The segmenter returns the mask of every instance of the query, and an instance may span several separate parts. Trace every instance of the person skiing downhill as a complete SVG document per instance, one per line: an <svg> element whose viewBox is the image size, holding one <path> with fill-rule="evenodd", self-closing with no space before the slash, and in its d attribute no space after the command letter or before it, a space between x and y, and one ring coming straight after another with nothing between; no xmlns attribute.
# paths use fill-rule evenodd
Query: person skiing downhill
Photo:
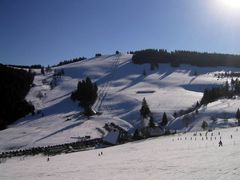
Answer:
<svg viewBox="0 0 240 180"><path fill-rule="evenodd" d="M222 146L223 146L221 139L219 142L219 147Z"/></svg>

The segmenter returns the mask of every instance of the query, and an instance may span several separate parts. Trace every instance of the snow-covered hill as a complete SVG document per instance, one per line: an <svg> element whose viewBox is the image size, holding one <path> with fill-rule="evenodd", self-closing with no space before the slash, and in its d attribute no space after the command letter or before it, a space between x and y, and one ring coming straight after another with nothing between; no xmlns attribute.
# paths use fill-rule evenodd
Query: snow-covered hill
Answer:
<svg viewBox="0 0 240 180"><path fill-rule="evenodd" d="M104 149L100 149L61 155L51 157L49 162L46 156L30 156L10 159L0 165L0 180L6 180L14 179L25 180L39 179L50 180L80 179L89 180L120 180L124 179L137 180L154 180L158 179L165 180L210 180L214 179L221 180L235 180L239 179L240 173L240 163L239 159L240 153L240 129L233 128L209 132L206 136L205 132L198 132L195 137L193 133L181 134L177 134L173 136L166 136L129 143ZM218 147L218 143L221 137L224 147ZM99 156L100 151L104 154Z"/></svg>
<svg viewBox="0 0 240 180"><path fill-rule="evenodd" d="M217 79L213 74L217 72L228 71L239 71L240 69L236 68L218 67L214 68L200 67L196 67L188 65L182 65L176 68L172 67L168 64L160 64L158 70L150 71L150 65L134 65L131 60L132 55L126 54L118 55L106 55L99 57L89 59L55 68L57 70L64 69L65 74L61 79L57 80L57 84L52 90L50 84L53 78L51 73L44 75L37 75L34 80L35 87L31 89L26 99L32 102L39 113L33 116L30 115L21 119L7 129L0 132L0 151L39 146L51 145L76 141L76 139L87 135L95 138L104 136L107 132L103 127L105 123L113 122L126 129L130 129L139 125L139 111L143 97L145 97L155 118L156 123L160 121L163 112L167 112L169 118L171 119L173 112L188 108L201 99L203 90L210 87L220 85L224 83L227 79ZM218 121L212 126L217 127L227 127L225 119L229 119L234 125L234 114L240 104L239 98L232 100L220 100L200 109L198 114L190 122L187 128L182 124L182 117L171 121L169 126L173 129L188 130L193 131L201 129L201 123L203 119L209 121L214 116ZM76 89L78 81L86 78L87 75L99 86L99 97L93 108L103 113L102 115L93 117L86 119L79 115L80 107L70 99L71 92Z"/></svg>

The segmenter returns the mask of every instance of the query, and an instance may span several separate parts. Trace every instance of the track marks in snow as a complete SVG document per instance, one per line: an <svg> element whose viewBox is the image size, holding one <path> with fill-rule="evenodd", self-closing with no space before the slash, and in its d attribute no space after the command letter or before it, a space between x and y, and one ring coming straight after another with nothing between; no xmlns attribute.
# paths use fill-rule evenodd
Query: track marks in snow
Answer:
<svg viewBox="0 0 240 180"><path fill-rule="evenodd" d="M111 68L110 71L109 75L110 75L108 80L104 84L102 88L101 87L98 93L98 98L96 102L93 107L94 110L95 108L95 111L105 111L109 113L110 113L111 109L111 107L105 102L104 102L106 98L110 93L109 93L112 83L112 79L113 79L116 72L117 71L120 59L120 55L118 55L114 60Z"/></svg>

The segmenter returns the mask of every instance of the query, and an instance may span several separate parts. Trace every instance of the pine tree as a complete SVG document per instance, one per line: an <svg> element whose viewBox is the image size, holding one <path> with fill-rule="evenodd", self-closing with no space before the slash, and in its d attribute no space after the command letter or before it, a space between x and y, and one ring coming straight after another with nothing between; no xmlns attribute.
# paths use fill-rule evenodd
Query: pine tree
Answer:
<svg viewBox="0 0 240 180"><path fill-rule="evenodd" d="M160 124L162 126L166 126L168 122L168 119L166 114L165 111L162 117L162 120Z"/></svg>
<svg viewBox="0 0 240 180"><path fill-rule="evenodd" d="M139 140L140 138L139 134L139 130L137 128L134 133L133 138L135 140Z"/></svg>
<svg viewBox="0 0 240 180"><path fill-rule="evenodd" d="M195 109L196 107L196 109L200 107L200 105L198 101L197 101Z"/></svg>
<svg viewBox="0 0 240 180"><path fill-rule="evenodd" d="M78 104L84 108L85 115L90 116L94 114L95 114L91 107L95 102L97 98L98 94L97 93L98 89L96 83L92 83L91 79L88 77L87 76L86 80L79 81L78 83L77 90L72 93L71 97L73 100L77 100L81 103Z"/></svg>
<svg viewBox="0 0 240 180"><path fill-rule="evenodd" d="M205 88L203 95L203 96L200 103L202 104L206 104L205 105L210 101L209 98L209 91L206 89Z"/></svg>
<svg viewBox="0 0 240 180"><path fill-rule="evenodd" d="M240 112L239 107L236 113L236 118L238 121L238 125L240 125Z"/></svg>
<svg viewBox="0 0 240 180"><path fill-rule="evenodd" d="M173 117L176 118L177 118L178 115L177 112L174 112Z"/></svg>
<svg viewBox="0 0 240 180"><path fill-rule="evenodd" d="M45 74L44 67L41 67L41 74L45 75L43 74Z"/></svg>
<svg viewBox="0 0 240 180"><path fill-rule="evenodd" d="M148 118L146 117L150 116L151 112L147 103L146 99L144 98L143 97L142 106L140 110L140 113L143 118Z"/></svg>
<svg viewBox="0 0 240 180"><path fill-rule="evenodd" d="M203 130L206 130L208 127L208 123L205 121L203 121L201 126Z"/></svg>
<svg viewBox="0 0 240 180"><path fill-rule="evenodd" d="M239 94L240 92L240 83L238 79L238 77L235 81L235 93Z"/></svg>
<svg viewBox="0 0 240 180"><path fill-rule="evenodd" d="M240 119L240 112L239 107L236 113L236 119Z"/></svg>
<svg viewBox="0 0 240 180"><path fill-rule="evenodd" d="M195 111L195 114L199 114L199 112L197 108Z"/></svg>
<svg viewBox="0 0 240 180"><path fill-rule="evenodd" d="M155 126L153 117L151 116L149 121L149 125L147 125L151 128L154 128Z"/></svg>
<svg viewBox="0 0 240 180"><path fill-rule="evenodd" d="M224 85L225 89L225 91L228 92L229 90L229 84L227 80L225 83L225 87Z"/></svg>
<svg viewBox="0 0 240 180"><path fill-rule="evenodd" d="M232 77L231 79L231 86L233 87L235 83L234 79Z"/></svg>

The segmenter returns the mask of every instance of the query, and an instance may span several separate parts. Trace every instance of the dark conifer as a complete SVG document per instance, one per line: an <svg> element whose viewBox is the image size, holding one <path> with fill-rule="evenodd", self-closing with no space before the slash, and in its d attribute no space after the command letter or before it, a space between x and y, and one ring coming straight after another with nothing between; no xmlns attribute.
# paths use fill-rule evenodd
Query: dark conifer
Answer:
<svg viewBox="0 0 240 180"><path fill-rule="evenodd" d="M146 50L135 51L133 56L132 59L133 63L139 64L150 63L148 64L155 63L169 63L172 65L187 64L199 66L229 66L230 63L233 66L239 67L240 65L240 60L239 62L240 56L238 55L222 54L212 53L208 53L194 52L182 50L181 51L177 50L175 51L169 52L163 49L144 49ZM226 72L225 75L227 74Z"/></svg>
<svg viewBox="0 0 240 180"><path fill-rule="evenodd" d="M140 138L139 134L139 130L137 128L134 133L133 138L135 140L139 140Z"/></svg>
<svg viewBox="0 0 240 180"><path fill-rule="evenodd" d="M177 116L177 112L174 112L173 117L176 118L177 118L178 114Z"/></svg>
<svg viewBox="0 0 240 180"><path fill-rule="evenodd" d="M165 111L162 117L162 120L160 124L162 126L166 126L168 122L168 119L166 114Z"/></svg>
<svg viewBox="0 0 240 180"><path fill-rule="evenodd" d="M205 121L203 121L201 126L203 130L206 130L208 127L208 123Z"/></svg>
<svg viewBox="0 0 240 180"><path fill-rule="evenodd" d="M145 118L149 116L150 116L151 112L147 103L146 99L144 98L143 97L142 106L140 110L140 113L143 118Z"/></svg>
<svg viewBox="0 0 240 180"><path fill-rule="evenodd" d="M78 104L84 108L85 115L90 116L94 114L94 112L91 107L95 102L97 98L98 94L97 93L98 89L96 83L92 83L91 79L88 77L87 76L86 80L79 81L78 83L77 90L72 93L71 97L73 100L77 100L81 103Z"/></svg>
<svg viewBox="0 0 240 180"><path fill-rule="evenodd" d="M196 107L196 109L200 107L200 105L198 101L197 101L195 109Z"/></svg>
<svg viewBox="0 0 240 180"><path fill-rule="evenodd" d="M225 83L224 89L225 87L225 92L228 92L229 90L229 84L227 80Z"/></svg>
<svg viewBox="0 0 240 180"><path fill-rule="evenodd" d="M240 112L239 107L236 113L236 118L238 121L239 126L240 124Z"/></svg>
<svg viewBox="0 0 240 180"><path fill-rule="evenodd" d="M197 108L195 111L195 114L199 114L199 112Z"/></svg>
<svg viewBox="0 0 240 180"><path fill-rule="evenodd" d="M99 57L103 55L101 53L97 53L96 52L95 57Z"/></svg>
<svg viewBox="0 0 240 180"><path fill-rule="evenodd" d="M41 67L41 74L45 75L43 74L45 74L44 67Z"/></svg>
<svg viewBox="0 0 240 180"><path fill-rule="evenodd" d="M234 86L235 82L233 78L231 78L231 86Z"/></svg>
<svg viewBox="0 0 240 180"><path fill-rule="evenodd" d="M21 69L11 68L0 64L0 100L1 98L0 105L0 129L4 129L7 125L24 116L34 111L34 108L32 104L28 103L25 99L25 97L30 89L31 86L34 78L34 74L30 71L26 71Z"/></svg>
<svg viewBox="0 0 240 180"><path fill-rule="evenodd" d="M238 78L235 80L235 93L239 94L240 92L240 82Z"/></svg>
<svg viewBox="0 0 240 180"><path fill-rule="evenodd" d="M152 116L151 115L149 122L149 126L150 128L154 128L155 126L154 120Z"/></svg>

